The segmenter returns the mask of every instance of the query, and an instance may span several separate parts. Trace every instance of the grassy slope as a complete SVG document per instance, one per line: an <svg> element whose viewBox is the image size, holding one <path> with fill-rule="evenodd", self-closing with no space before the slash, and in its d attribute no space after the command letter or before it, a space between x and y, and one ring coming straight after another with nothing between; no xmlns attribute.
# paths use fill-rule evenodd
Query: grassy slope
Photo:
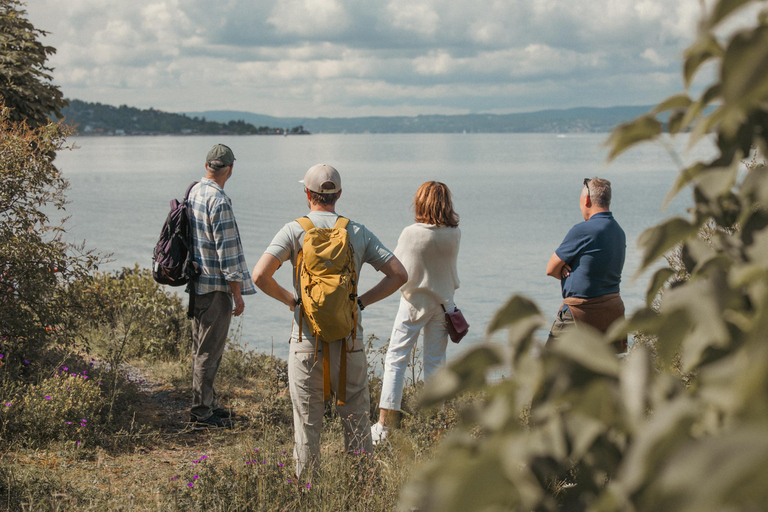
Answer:
<svg viewBox="0 0 768 512"><path fill-rule="evenodd" d="M187 360L161 364L132 361L125 390L129 410L118 431L85 440L79 445L67 440L44 443L5 442L0 454L0 510L393 510L400 488L418 462L428 457L433 445L455 423L456 413L452 405L436 411L420 411L405 417L400 430L394 432L390 441L365 458L342 453L341 425L329 407L326 417L322 445L323 458L319 478L297 482L293 474L291 412L284 361L234 347L225 353L217 384L223 401L240 415L234 430L192 431L186 425L190 378ZM415 410L415 387L406 391L405 409ZM378 397L379 380L372 375L372 397Z"/></svg>

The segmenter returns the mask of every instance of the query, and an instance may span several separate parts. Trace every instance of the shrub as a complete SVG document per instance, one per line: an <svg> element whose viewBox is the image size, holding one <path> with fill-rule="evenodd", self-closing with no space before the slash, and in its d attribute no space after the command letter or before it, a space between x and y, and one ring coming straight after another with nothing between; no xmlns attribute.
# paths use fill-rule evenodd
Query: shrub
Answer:
<svg viewBox="0 0 768 512"><path fill-rule="evenodd" d="M86 345L91 345L116 369L126 358L139 357L161 360L169 360L187 354L191 345L191 326L186 317L186 308L180 296L175 292L170 292L153 280L150 270L139 268L138 264L133 268L126 268L110 273L96 273L70 285L67 291L72 300L85 305L83 313L78 320L77 329Z"/></svg>
<svg viewBox="0 0 768 512"><path fill-rule="evenodd" d="M58 374L42 380L37 384L27 384L17 390L14 398L6 398L3 409L3 430L8 434L23 435L25 442L35 442L67 439L76 442L91 436L94 430L102 423L105 409L108 405L107 398L102 392L102 383L88 377L87 373L71 373L62 369Z"/></svg>

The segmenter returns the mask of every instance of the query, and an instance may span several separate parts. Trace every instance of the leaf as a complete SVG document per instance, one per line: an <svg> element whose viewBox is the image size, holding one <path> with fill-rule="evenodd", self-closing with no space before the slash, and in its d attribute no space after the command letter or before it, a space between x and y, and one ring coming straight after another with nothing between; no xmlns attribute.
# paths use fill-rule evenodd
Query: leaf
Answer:
<svg viewBox="0 0 768 512"><path fill-rule="evenodd" d="M566 416L565 423L566 430L568 434L571 447L569 457L578 462L586 455L593 444L598 437L607 430L608 426L592 417L575 412Z"/></svg>
<svg viewBox="0 0 768 512"><path fill-rule="evenodd" d="M719 83L716 83L705 90L705 92L689 107L681 124L686 127L696 119L704 110L708 106L720 96L721 89ZM689 141L689 147L692 147L692 143Z"/></svg>
<svg viewBox="0 0 768 512"><path fill-rule="evenodd" d="M524 319L529 319L533 317L541 317L541 313L535 303L526 297L521 295L513 295L494 315L488 325L487 330L488 335L502 329L507 328Z"/></svg>
<svg viewBox="0 0 768 512"><path fill-rule="evenodd" d="M645 249L642 262L638 273L644 271L650 264L663 255L675 246L698 234L698 228L683 218L678 217L674 217L656 226L645 230L640 236L637 244Z"/></svg>
<svg viewBox="0 0 768 512"><path fill-rule="evenodd" d="M733 12L746 4L750 3L754 0L719 0L714 7L712 13L706 21L709 30L713 29L722 21Z"/></svg>
<svg viewBox="0 0 768 512"><path fill-rule="evenodd" d="M502 356L498 348L493 345L483 345L473 347L455 361L434 374L426 383L421 401L426 406L434 405L455 396L461 392L470 391L483 387L486 383L485 377L488 370L502 362Z"/></svg>
<svg viewBox="0 0 768 512"><path fill-rule="evenodd" d="M588 326L580 326L574 329L570 329L560 337L555 339L548 348L552 352L566 359L570 360L595 373L617 378L619 370L619 362L609 344L604 339L600 332Z"/></svg>
<svg viewBox="0 0 768 512"><path fill-rule="evenodd" d="M628 425L630 429L638 428L644 423L647 408L651 366L651 355L645 347L641 346L632 349L625 359L624 366L619 379L622 400L621 401L627 413Z"/></svg>
<svg viewBox="0 0 768 512"><path fill-rule="evenodd" d="M674 135L680 133L683 129L683 121L686 115L686 111L676 111L669 115L669 117L667 121L667 125L669 133Z"/></svg>
<svg viewBox="0 0 768 512"><path fill-rule="evenodd" d="M664 267L655 272L651 279L646 292L646 304L650 306L653 302L664 285L670 281L677 273L668 267Z"/></svg>
<svg viewBox="0 0 768 512"><path fill-rule="evenodd" d="M705 170L706 165L700 162L698 162L678 173L677 179L665 197L662 208L666 209L671 203L678 193L696 178L700 174Z"/></svg>
<svg viewBox="0 0 768 512"><path fill-rule="evenodd" d="M650 476L656 474L664 465L670 448L689 438L691 425L694 420L696 408L691 400L684 396L669 401L661 408L655 411L653 416L637 430L637 436L633 444L622 461L617 478L608 485L617 490L619 495L627 496L633 494L645 485Z"/></svg>
<svg viewBox="0 0 768 512"><path fill-rule="evenodd" d="M663 132L663 126L656 118L650 115L646 115L638 118L631 122L622 124L613 129L606 143L611 149L608 159L609 162L625 151L638 143L653 139Z"/></svg>
<svg viewBox="0 0 768 512"><path fill-rule="evenodd" d="M683 351L682 355L683 371L688 372L695 368L701 362L704 352L710 347L726 348L730 339L729 332L722 315L722 297L727 291L727 285L716 275L702 279L690 280L685 285L674 288L665 294L661 307L662 317L672 311L685 311L690 327L683 333L678 332L674 335L682 340Z"/></svg>
<svg viewBox="0 0 768 512"><path fill-rule="evenodd" d="M745 117L750 110L763 104L768 96L768 36L768 27L764 26L751 31L739 33L732 39L723 58L720 76L722 85L722 93L728 121L724 126L729 134L733 135L743 123Z"/></svg>
<svg viewBox="0 0 768 512"><path fill-rule="evenodd" d="M713 34L706 34L685 50L684 56L683 73L685 87L689 87L695 74L702 64L712 58L722 56L724 52L722 48L716 39Z"/></svg>
<svg viewBox="0 0 768 512"><path fill-rule="evenodd" d="M499 330L507 328L509 342L512 349L512 358L514 362L527 346L526 341L531 341L534 332L544 324L544 318L533 301L521 295L514 295L495 313L488 326L486 333L486 337Z"/></svg>
<svg viewBox="0 0 768 512"><path fill-rule="evenodd" d="M674 95L666 99L654 108L651 112L654 115L670 110L679 110L688 108L693 102L687 94L682 93L680 94Z"/></svg>
<svg viewBox="0 0 768 512"><path fill-rule="evenodd" d="M650 510L668 510L676 504L686 504L681 510L712 512L727 510L763 510L768 499L768 488L765 484L768 479L768 441L763 424L741 426L718 437L701 440L694 440L674 446L666 456L666 462L659 472L650 474L646 496L641 497Z"/></svg>

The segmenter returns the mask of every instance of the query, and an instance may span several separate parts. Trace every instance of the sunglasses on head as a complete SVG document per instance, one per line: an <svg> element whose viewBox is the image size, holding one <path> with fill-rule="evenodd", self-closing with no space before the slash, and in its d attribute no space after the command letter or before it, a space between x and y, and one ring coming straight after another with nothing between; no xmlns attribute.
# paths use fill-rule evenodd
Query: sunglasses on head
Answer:
<svg viewBox="0 0 768 512"><path fill-rule="evenodd" d="M591 193L588 183L592 180L589 178L584 178L583 185L583 186L587 188L588 194L589 196Z"/></svg>

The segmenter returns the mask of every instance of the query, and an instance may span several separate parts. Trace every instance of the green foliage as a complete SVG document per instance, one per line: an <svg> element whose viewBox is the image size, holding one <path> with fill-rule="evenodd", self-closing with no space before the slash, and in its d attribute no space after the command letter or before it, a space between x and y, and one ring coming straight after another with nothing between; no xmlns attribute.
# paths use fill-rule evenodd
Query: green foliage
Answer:
<svg viewBox="0 0 768 512"><path fill-rule="evenodd" d="M674 218L648 230L641 236L644 269L675 249L672 268L657 272L650 282L647 305L603 335L587 328L573 330L544 349L537 347L532 332L545 324L542 316L529 300L514 296L492 321L488 332L504 329L509 333L511 380L489 384L485 376L497 361L498 351L484 346L448 366L443 375L427 385L426 398L438 401L485 380L485 400L462 416L461 426L403 492L402 508L417 507L421 510L511 510L676 511L763 510L768 496L768 343L768 210L768 169L755 161L744 170L739 163L755 148L765 156L768 145L768 19L765 13L724 41L714 33L732 13L747 5L764 4L755 0L718 0L702 23L699 38L684 55L683 74L687 84L705 61L719 65L718 79L697 98L677 94L635 122L617 127L609 140L612 158L640 142L661 137L660 113L669 113L668 129L672 134L690 131L692 143L712 132L719 155L682 170L672 194L692 187L694 205L689 218ZM610 340L636 331L642 337L625 358L617 360L610 348ZM530 406L527 425L519 420ZM483 435L469 435L478 426Z"/></svg>
<svg viewBox="0 0 768 512"><path fill-rule="evenodd" d="M68 184L53 164L54 152L65 148L65 138L71 132L63 125L52 123L39 128L28 128L25 124L12 121L10 108L0 106L0 291L0 353L5 354L5 364L19 366L24 359L31 359L45 346L58 341L63 343L72 339L71 323L82 309L64 292L67 284L84 279L99 263L99 258L81 247L75 247L62 241L63 228L61 224L52 223L48 214L53 210L63 210L65 203L64 192Z"/></svg>
<svg viewBox="0 0 768 512"><path fill-rule="evenodd" d="M139 268L138 264L131 268L126 268L110 273L95 273L73 283L68 287L67 292L72 301L83 305L82 315L78 318L76 330L85 343L107 360L113 368L117 368L127 358L142 357L167 360L188 354L191 340L191 327L186 315L186 308L180 296L175 292L170 292L153 280L150 270Z"/></svg>
<svg viewBox="0 0 768 512"><path fill-rule="evenodd" d="M47 58L56 51L53 47L45 46L37 40L48 33L35 28L26 18L26 12L20 7L24 4L19 0L0 0L0 101L4 102L6 107L12 109L8 115L12 121L26 121L29 126L35 127L46 125L50 114L61 117L60 109L67 105L58 87L50 83L52 69L45 65Z"/></svg>
<svg viewBox="0 0 768 512"><path fill-rule="evenodd" d="M257 127L241 120L224 123L189 117L183 114L169 113L153 109L139 109L123 105L116 107L99 103L91 103L72 99L61 112L69 122L77 125L80 133L84 135L112 135L117 134L134 135L181 134L216 134L251 135L284 135L284 129L264 126ZM289 130L290 134L308 134L300 126Z"/></svg>

